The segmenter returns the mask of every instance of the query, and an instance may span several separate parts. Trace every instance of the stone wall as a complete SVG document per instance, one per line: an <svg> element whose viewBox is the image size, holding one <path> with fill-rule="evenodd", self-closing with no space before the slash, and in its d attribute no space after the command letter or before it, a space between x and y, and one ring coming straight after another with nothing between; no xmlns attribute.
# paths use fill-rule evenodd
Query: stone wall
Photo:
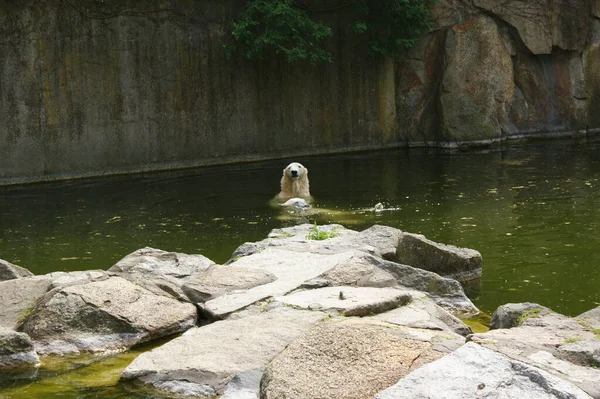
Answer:
<svg viewBox="0 0 600 399"><path fill-rule="evenodd" d="M375 60L360 56L366 44L349 36L344 8L314 14L335 29L328 45L335 61L330 64L289 64L275 55L257 63L226 57L223 46L228 40L228 24L245 3L241 0L101 0L0 0L0 184L5 183L171 168L303 154L410 145L444 146L488 143L526 134L584 131L593 132L600 127L600 4L599 0L441 0L434 9L435 27L405 61Z"/></svg>

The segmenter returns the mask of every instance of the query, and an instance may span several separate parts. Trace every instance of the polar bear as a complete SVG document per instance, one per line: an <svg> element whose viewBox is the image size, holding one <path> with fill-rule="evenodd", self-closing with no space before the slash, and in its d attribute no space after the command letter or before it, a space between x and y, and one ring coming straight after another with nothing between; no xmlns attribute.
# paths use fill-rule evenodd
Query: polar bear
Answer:
<svg viewBox="0 0 600 399"><path fill-rule="evenodd" d="M308 170L301 164L296 162L292 162L283 170L283 174L281 180L281 190L275 198L279 202L286 202L291 199L295 198L299 198L309 202L312 200L309 189Z"/></svg>

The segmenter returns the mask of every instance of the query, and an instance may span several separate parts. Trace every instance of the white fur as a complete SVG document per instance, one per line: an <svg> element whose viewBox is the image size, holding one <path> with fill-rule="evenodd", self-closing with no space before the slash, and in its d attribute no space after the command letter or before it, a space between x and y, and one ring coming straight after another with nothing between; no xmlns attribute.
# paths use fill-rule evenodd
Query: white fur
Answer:
<svg viewBox="0 0 600 399"><path fill-rule="evenodd" d="M295 197L304 199L308 201L311 199L309 188L308 171L302 164L295 162L290 164L283 170L283 174L281 180L281 190L276 198L281 201L286 201Z"/></svg>

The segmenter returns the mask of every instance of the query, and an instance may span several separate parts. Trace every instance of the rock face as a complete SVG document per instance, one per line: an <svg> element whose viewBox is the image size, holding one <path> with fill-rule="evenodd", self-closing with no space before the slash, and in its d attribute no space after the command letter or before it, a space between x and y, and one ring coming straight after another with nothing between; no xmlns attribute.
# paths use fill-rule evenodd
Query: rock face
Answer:
<svg viewBox="0 0 600 399"><path fill-rule="evenodd" d="M312 330L293 342L270 363L261 382L260 399L289 398L331 398L360 399L370 397L422 365L442 357L442 353L435 351L430 343L403 338L395 334L393 329L383 327L356 320L349 319L344 321L332 321L316 325Z"/></svg>
<svg viewBox="0 0 600 399"><path fill-rule="evenodd" d="M150 10L141 5L126 5L121 1L86 2L80 6L59 7L54 1L25 1L0 3L0 54L5 55L0 71L4 94L0 97L0 136L6 138L0 144L0 182L28 181L103 173L180 167L285 154L403 146L441 146L480 145L532 135L596 134L600 128L600 73L597 67L600 44L600 21L597 0L439 0L433 8L434 29L424 36L407 58L374 60L360 51L368 44L358 36L348 36L347 21L354 17L342 0L331 0L329 10L322 10L314 1L303 4L336 32L326 44L335 61L309 67L303 63L291 64L272 54L254 63L228 56L222 47L229 43L231 23L246 3L235 0L216 8L205 2L180 2L175 8ZM128 50L113 63L115 47ZM114 18L99 20L109 9ZM57 32L56 40L48 41L49 32ZM158 21L154 16L156 11L164 14ZM41 140L48 135L57 140ZM89 91L99 94L90 99Z"/></svg>
<svg viewBox="0 0 600 399"><path fill-rule="evenodd" d="M187 330L195 324L196 310L194 306L188 303L181 303L173 299L156 295L119 277L113 277L106 280L58 288L48 293L27 316L18 329L28 334L34 341L37 352L41 354L54 353L77 353L81 351L94 352L128 348L134 345Z"/></svg>
<svg viewBox="0 0 600 399"><path fill-rule="evenodd" d="M0 259L0 281L10 280L13 279L32 276L33 274L26 269L8 262Z"/></svg>
<svg viewBox="0 0 600 399"><path fill-rule="evenodd" d="M468 343L451 354L435 362L428 364L413 372L393 386L376 395L374 399L420 399L437 398L442 399L465 398L510 398L525 397L535 399L565 398L580 399L591 399L591 397L577 387L538 368L512 360L495 352L472 343Z"/></svg>

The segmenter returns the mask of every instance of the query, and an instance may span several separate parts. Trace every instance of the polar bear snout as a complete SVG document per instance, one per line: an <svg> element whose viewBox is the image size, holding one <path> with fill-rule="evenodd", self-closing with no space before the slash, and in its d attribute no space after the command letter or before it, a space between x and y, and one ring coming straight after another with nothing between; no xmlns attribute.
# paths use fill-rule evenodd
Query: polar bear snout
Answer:
<svg viewBox="0 0 600 399"><path fill-rule="evenodd" d="M291 164L287 166L286 170L289 177L293 179L298 179L302 177L305 173L305 169L302 164L296 163L291 163Z"/></svg>

